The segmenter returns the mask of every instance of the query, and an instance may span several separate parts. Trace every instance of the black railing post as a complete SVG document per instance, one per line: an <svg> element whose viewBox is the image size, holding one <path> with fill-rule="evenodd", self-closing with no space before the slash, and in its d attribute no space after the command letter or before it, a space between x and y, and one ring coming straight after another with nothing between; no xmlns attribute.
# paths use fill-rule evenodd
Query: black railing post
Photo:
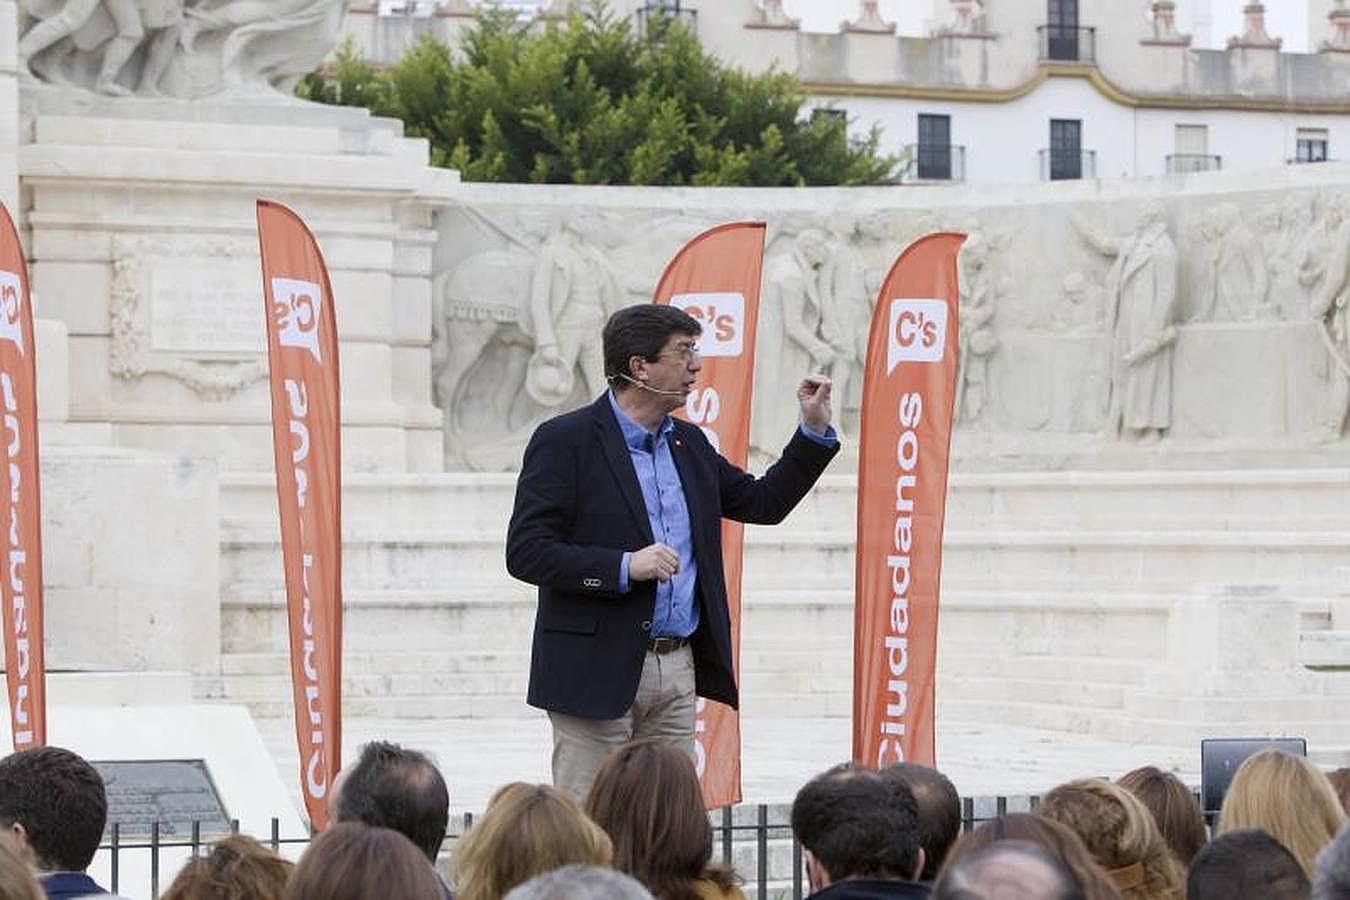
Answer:
<svg viewBox="0 0 1350 900"><path fill-rule="evenodd" d="M160 823L156 821L151 823L150 859L151 897L159 897L159 862L160 840Z"/></svg>
<svg viewBox="0 0 1350 900"><path fill-rule="evenodd" d="M767 900L768 890L768 806L760 803L757 808L757 825L756 829L757 845L757 873L758 897L762 900Z"/></svg>
<svg viewBox="0 0 1350 900"><path fill-rule="evenodd" d="M270 844L273 852L279 852L280 844L280 834L279 817L271 817L271 827Z"/></svg>
<svg viewBox="0 0 1350 900"><path fill-rule="evenodd" d="M110 851L110 889L114 894L118 894L119 882L120 823L114 822L112 825Z"/></svg>
<svg viewBox="0 0 1350 900"><path fill-rule="evenodd" d="M191 828L191 858L196 859L200 854L200 826L201 824L199 820L193 820Z"/></svg>
<svg viewBox="0 0 1350 900"><path fill-rule="evenodd" d="M803 863L802 846L794 835L792 842L792 863L793 867L792 880L792 900L802 900L803 895L802 888L802 871Z"/></svg>
<svg viewBox="0 0 1350 900"><path fill-rule="evenodd" d="M731 805L722 809L722 863L731 866L733 858L733 813Z"/></svg>
<svg viewBox="0 0 1350 900"><path fill-rule="evenodd" d="M966 797L962 799L962 830L964 834L974 829L974 800L970 797Z"/></svg>

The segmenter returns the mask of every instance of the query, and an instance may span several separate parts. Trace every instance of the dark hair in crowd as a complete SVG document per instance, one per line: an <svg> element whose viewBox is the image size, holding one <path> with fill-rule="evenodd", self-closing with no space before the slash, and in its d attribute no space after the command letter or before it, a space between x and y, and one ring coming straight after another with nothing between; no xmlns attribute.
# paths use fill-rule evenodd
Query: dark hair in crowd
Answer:
<svg viewBox="0 0 1350 900"><path fill-rule="evenodd" d="M1306 900L1310 892L1310 883L1297 858L1271 835L1259 829L1244 829L1228 832L1214 839L1198 853L1191 865L1187 880L1187 900Z"/></svg>
<svg viewBox="0 0 1350 900"><path fill-rule="evenodd" d="M1350 814L1350 768L1341 767L1326 774L1341 803L1344 810Z"/></svg>
<svg viewBox="0 0 1350 900"><path fill-rule="evenodd" d="M57 747L42 747L14 753L0 761L0 824L7 828L18 822L23 828L39 869L51 871L84 871L91 862L101 839L107 816L107 803L104 783L97 770L76 753Z"/></svg>
<svg viewBox="0 0 1350 900"><path fill-rule="evenodd" d="M244 835L232 835L215 844L208 856L191 859L185 864L161 900L282 900L293 864L281 858L252 838Z"/></svg>
<svg viewBox="0 0 1350 900"><path fill-rule="evenodd" d="M1117 783L1139 799L1152 815L1166 843L1183 866L1188 866L1195 856L1208 840L1208 834L1199 805L1192 791L1176 776L1152 766L1145 766L1131 771L1118 779Z"/></svg>
<svg viewBox="0 0 1350 900"><path fill-rule="evenodd" d="M695 882L703 878L712 881L725 893L738 883L733 869L711 865L712 833L696 771L688 753L671 745L649 741L638 741L618 748L605 759L588 794L584 810L609 836L614 846L614 867L643 883L658 900L696 900L700 896Z"/></svg>
<svg viewBox="0 0 1350 900"><path fill-rule="evenodd" d="M817 776L799 791L790 810L793 834L827 872L832 883L851 878L907 880L914 875L920 849L918 806L910 789L897 779L884 779L878 773L844 764Z"/></svg>
<svg viewBox="0 0 1350 900"><path fill-rule="evenodd" d="M1031 813L1011 813L985 822L961 838L950 851L945 869L953 867L966 855L998 843L1017 841L1036 845L1057 859L1070 873L1081 889L1084 900L1120 900L1121 894L1107 873L1093 858L1075 832L1058 822Z"/></svg>
<svg viewBox="0 0 1350 900"><path fill-rule="evenodd" d="M301 858L289 880L286 895L287 900L430 900L441 900L443 895L435 872L419 849L403 835L391 829L367 826L356 822L332 824L314 839Z"/></svg>
<svg viewBox="0 0 1350 900"><path fill-rule="evenodd" d="M1312 900L1342 900L1350 896L1350 824L1342 826L1335 837L1316 857L1312 885Z"/></svg>
<svg viewBox="0 0 1350 900"><path fill-rule="evenodd" d="M961 806L959 794L950 779L936 769L915 763L901 762L879 771L883 778L899 780L909 788L917 802L919 817L919 835L925 858L920 880L934 881L945 858L960 834L961 820Z"/></svg>
<svg viewBox="0 0 1350 900"><path fill-rule="evenodd" d="M672 334L699 336L703 330L698 322L680 309L664 304L642 303L623 308L612 315L605 325L602 337L605 377L616 390L622 390L630 386L621 376L631 376L629 364L632 357L637 356L649 361L655 361Z"/></svg>
<svg viewBox="0 0 1350 900"><path fill-rule="evenodd" d="M991 896L1034 896L1048 900L1084 900L1084 894L1070 871L1055 857L1038 845L1019 840L1003 840L975 849L956 858L939 879L933 893L934 900L983 900ZM1046 893L1044 887L1049 887L1054 893ZM1021 888L1021 893L1007 892ZM1034 893L1025 893L1040 888Z"/></svg>
<svg viewBox="0 0 1350 900"><path fill-rule="evenodd" d="M433 863L437 858L448 824L449 797L446 785L436 766L425 754L383 741L375 741L364 745L359 759L345 776L338 794L335 815L336 821L358 821L368 825L394 829L411 840Z"/></svg>

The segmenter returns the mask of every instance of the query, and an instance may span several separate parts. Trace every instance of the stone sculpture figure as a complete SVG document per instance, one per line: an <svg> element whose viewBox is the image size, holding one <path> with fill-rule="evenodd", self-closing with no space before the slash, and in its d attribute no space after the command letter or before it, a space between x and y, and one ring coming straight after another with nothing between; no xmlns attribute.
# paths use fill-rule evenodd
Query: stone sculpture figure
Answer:
<svg viewBox="0 0 1350 900"><path fill-rule="evenodd" d="M38 21L25 31L18 45L19 56L40 76L53 81L63 80L59 63L68 55L84 51L99 58L94 88L99 92L114 95L131 94L131 90L118 83L118 78L138 48L145 47L145 58L137 88L140 93L155 93L174 52L184 13L184 0L68 0L58 8L48 0L23 0L22 11Z"/></svg>
<svg viewBox="0 0 1350 900"><path fill-rule="evenodd" d="M1202 233L1209 244L1203 284L1204 295L1196 317L1203 320L1244 321L1254 319L1264 310L1269 283L1269 274L1261 245L1243 221L1238 207L1231 203L1221 203L1209 210L1202 224Z"/></svg>
<svg viewBox="0 0 1350 900"><path fill-rule="evenodd" d="M344 0L207 0L188 10L182 38L183 46L191 50L199 35L209 32L225 32L220 52L220 67L223 87L230 88L267 84L288 91L297 79L319 64L334 44L340 31L346 4Z"/></svg>
<svg viewBox="0 0 1350 900"><path fill-rule="evenodd" d="M821 313L820 337L833 349L833 359L825 373L831 377L841 410L858 409L861 401L861 379L866 356L872 309L872 295L867 288L867 264L853 242L857 229L855 217L847 213L836 213L829 218L830 230L825 239L824 259L814 279L807 279L808 292L814 290Z"/></svg>
<svg viewBox="0 0 1350 900"><path fill-rule="evenodd" d="M793 237L777 242L765 261L758 341L765 352L758 355L755 398L781 396L781 388L799 381L802 372L826 370L834 360L837 350L821 336L823 316L818 291L814 285L826 260L828 236L819 229L807 228ZM783 404L765 402L762 408L756 404L752 414L752 444L766 454L778 454L784 435L792 428L792 410L782 411Z"/></svg>
<svg viewBox="0 0 1350 900"><path fill-rule="evenodd" d="M1302 319L1311 302L1309 288L1313 279L1311 253L1314 242L1312 193L1289 195L1282 203L1269 206L1261 219L1264 226L1262 244L1267 250L1265 260L1269 276L1268 300L1279 319Z"/></svg>
<svg viewBox="0 0 1350 900"><path fill-rule="evenodd" d="M989 360L998 347L998 340L994 330L995 299L987 267L990 246L988 239L979 232L971 232L958 259L959 275L959 359L957 393L954 405L954 416L957 422L967 424L980 418L989 401Z"/></svg>
<svg viewBox="0 0 1350 900"><path fill-rule="evenodd" d="M1091 247L1114 260L1107 278L1107 315L1112 341L1112 374L1108 404L1108 427L1117 434L1143 438L1159 438L1170 425L1172 392L1172 349L1177 337L1178 263L1177 248L1168 233L1165 210L1160 202L1149 200L1141 207L1134 232L1119 240L1073 219L1080 233Z"/></svg>
<svg viewBox="0 0 1350 900"><path fill-rule="evenodd" d="M620 304L620 286L602 255L584 243L571 218L566 218L542 243L535 263L531 286L527 334L532 329L535 347L528 367L525 387L530 396L543 406L556 407L573 392L575 369L581 368L588 396L598 396L606 387L600 342L604 321Z"/></svg>
<svg viewBox="0 0 1350 900"><path fill-rule="evenodd" d="M1330 362L1329 379L1331 386L1325 429L1327 439L1337 439L1343 432L1347 412L1350 408L1350 326L1347 320L1347 303L1350 299L1350 220L1343 197L1338 197L1328 204L1325 226L1334 235L1322 278L1314 295L1311 312L1318 323Z"/></svg>

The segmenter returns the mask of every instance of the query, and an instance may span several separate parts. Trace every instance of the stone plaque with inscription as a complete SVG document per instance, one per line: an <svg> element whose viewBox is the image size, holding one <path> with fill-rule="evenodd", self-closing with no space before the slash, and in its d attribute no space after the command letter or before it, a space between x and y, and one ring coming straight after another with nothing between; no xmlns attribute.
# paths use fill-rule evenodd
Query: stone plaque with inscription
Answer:
<svg viewBox="0 0 1350 900"><path fill-rule="evenodd" d="M244 259L235 260L179 258L156 259L149 271L151 350L195 354L247 354L265 352L265 321L256 261Z"/></svg>
<svg viewBox="0 0 1350 900"><path fill-rule="evenodd" d="M104 779L108 800L108 814L104 842L110 839L113 823L119 824L119 838L148 836L156 822L162 837L191 835L193 822L200 822L200 834L205 835L228 833L231 829L230 818L204 760L189 760L129 760L96 761L92 763Z"/></svg>

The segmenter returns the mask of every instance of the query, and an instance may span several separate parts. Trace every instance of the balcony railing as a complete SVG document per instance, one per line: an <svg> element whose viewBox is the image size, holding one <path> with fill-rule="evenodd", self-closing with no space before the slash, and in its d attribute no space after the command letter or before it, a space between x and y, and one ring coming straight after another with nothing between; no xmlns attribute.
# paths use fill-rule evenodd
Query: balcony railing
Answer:
<svg viewBox="0 0 1350 900"><path fill-rule="evenodd" d="M1072 180L1096 177L1096 152L1091 150L1065 149L1043 149L1039 151L1041 180Z"/></svg>
<svg viewBox="0 0 1350 900"><path fill-rule="evenodd" d="M1220 156L1216 155L1192 154L1172 154L1165 157L1167 174L1190 174L1199 172L1218 171L1222 169L1222 161Z"/></svg>
<svg viewBox="0 0 1350 900"><path fill-rule="evenodd" d="M1054 61L1071 61L1095 63L1095 28L1048 24L1037 27L1040 46L1040 59Z"/></svg>
<svg viewBox="0 0 1350 900"><path fill-rule="evenodd" d="M906 145L905 150L909 160L901 175L902 182L946 182L959 183L965 181L965 147L957 145L919 143Z"/></svg>
<svg viewBox="0 0 1350 900"><path fill-rule="evenodd" d="M679 0L667 0L667 2L649 2L638 8L637 13L639 32L645 36L660 38L674 21L682 22L684 26L692 32L697 33L697 10L684 7Z"/></svg>

